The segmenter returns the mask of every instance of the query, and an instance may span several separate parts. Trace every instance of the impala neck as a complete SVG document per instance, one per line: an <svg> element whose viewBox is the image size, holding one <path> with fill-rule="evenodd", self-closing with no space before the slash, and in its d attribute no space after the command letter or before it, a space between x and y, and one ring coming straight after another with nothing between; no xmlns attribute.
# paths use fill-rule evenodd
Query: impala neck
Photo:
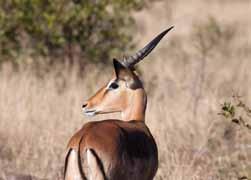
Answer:
<svg viewBox="0 0 251 180"><path fill-rule="evenodd" d="M135 91L131 96L126 109L122 112L122 120L127 121L133 120L138 121L145 121L145 112L147 103L147 99L146 94L144 90L145 89L137 89L139 90L135 90Z"/></svg>

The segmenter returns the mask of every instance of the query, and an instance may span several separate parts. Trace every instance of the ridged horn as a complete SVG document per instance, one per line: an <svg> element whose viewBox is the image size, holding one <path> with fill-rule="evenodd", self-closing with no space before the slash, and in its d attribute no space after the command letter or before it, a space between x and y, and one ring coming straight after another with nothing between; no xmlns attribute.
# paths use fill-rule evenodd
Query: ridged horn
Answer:
<svg viewBox="0 0 251 180"><path fill-rule="evenodd" d="M162 32L158 35L150 42L143 48L137 52L133 55L128 57L124 57L123 61L122 59L122 64L129 68L133 68L135 64L136 64L140 61L144 59L157 45L160 41L170 30L174 28L174 26L171 27Z"/></svg>

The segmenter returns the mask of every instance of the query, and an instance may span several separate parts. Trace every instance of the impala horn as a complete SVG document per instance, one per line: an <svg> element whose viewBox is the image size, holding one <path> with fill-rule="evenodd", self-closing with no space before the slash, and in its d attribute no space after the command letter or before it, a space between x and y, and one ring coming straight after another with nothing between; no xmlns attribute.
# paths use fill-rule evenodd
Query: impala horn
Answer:
<svg viewBox="0 0 251 180"><path fill-rule="evenodd" d="M131 69L134 69L134 65L138 63L138 62L142 60L156 47L159 42L170 30L174 28L174 26L172 26L164 31L158 35L150 42L143 48L137 52L137 53L133 55L128 57L124 57L122 61L122 64Z"/></svg>

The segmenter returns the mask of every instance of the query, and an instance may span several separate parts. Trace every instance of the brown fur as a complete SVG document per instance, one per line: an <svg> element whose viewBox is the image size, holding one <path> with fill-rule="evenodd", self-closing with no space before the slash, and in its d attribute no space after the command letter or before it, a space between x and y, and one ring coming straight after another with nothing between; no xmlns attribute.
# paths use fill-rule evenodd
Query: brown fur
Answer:
<svg viewBox="0 0 251 180"><path fill-rule="evenodd" d="M78 165L72 161L68 162L71 156L66 158L66 172L69 166L73 169L72 167L78 167L79 171L71 171L74 173L68 173L69 180L72 180L72 177L79 177L80 173L83 179L96 177L103 180L152 180L156 173L158 166L158 156L157 147L154 139L149 130L145 124L146 94L140 81L136 74L122 65L118 62L115 62L115 76L111 79L110 83L117 83L118 87L114 89L109 89L108 84L102 88L93 96L87 101L83 107L85 113L92 112L96 112L93 114L98 114L116 112L122 112L122 120L107 120L95 122L90 122L84 125L71 139L68 145L68 149L78 152ZM87 150L89 153L89 162L85 159L88 159Z"/></svg>
<svg viewBox="0 0 251 180"><path fill-rule="evenodd" d="M145 180L152 180L157 171L158 163L157 147L155 142L149 130L143 122L133 121L128 122L124 122L117 120L107 120L103 121L95 122L90 122L83 126L83 128L74 135L71 139L69 143L68 147L77 150L79 149L78 145L80 145L80 152L85 152L87 148L88 149L93 149L102 162L107 179L112 180L118 180L116 179L125 180L136 180L140 179ZM84 153L80 154L84 156Z"/></svg>

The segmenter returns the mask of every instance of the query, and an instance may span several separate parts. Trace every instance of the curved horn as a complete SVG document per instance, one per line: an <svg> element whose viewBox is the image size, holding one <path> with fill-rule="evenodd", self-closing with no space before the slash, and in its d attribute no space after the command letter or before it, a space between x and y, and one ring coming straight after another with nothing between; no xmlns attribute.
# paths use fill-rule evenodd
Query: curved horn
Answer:
<svg viewBox="0 0 251 180"><path fill-rule="evenodd" d="M143 48L137 52L137 53L133 55L123 59L122 64L124 64L126 67L131 68L141 60L145 58L157 45L162 38L172 29L175 27L173 26L164 31L158 35L150 42Z"/></svg>

